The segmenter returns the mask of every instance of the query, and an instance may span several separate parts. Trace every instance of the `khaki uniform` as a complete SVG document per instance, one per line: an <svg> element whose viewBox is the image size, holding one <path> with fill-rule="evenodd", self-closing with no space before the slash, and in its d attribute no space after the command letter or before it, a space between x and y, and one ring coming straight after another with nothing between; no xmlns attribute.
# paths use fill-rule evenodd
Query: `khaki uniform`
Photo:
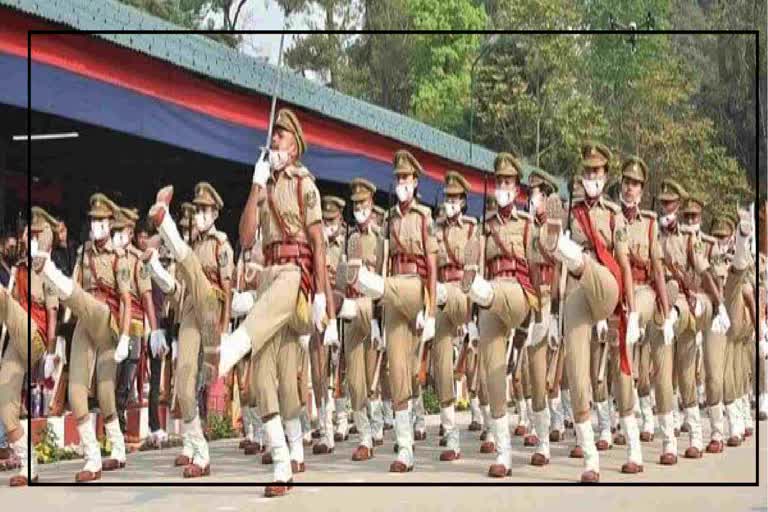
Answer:
<svg viewBox="0 0 768 512"><path fill-rule="evenodd" d="M310 363L312 375L311 378L316 405L318 409L328 396L329 382L327 363L329 349L323 346L322 340L320 334L315 330L313 330L310 348ZM338 266L344 255L344 242L346 234L344 228L340 227L340 232L331 240L326 243L326 267L328 270L332 288L334 288L336 283L336 273Z"/></svg>
<svg viewBox="0 0 768 512"><path fill-rule="evenodd" d="M308 228L321 220L320 196L311 174L305 167L290 165L267 182L268 199L260 205L259 218L265 258L265 268L261 276L257 299L253 308L241 324L252 344L252 354L258 361L254 373L257 389L255 400L263 417L279 413L286 420L299 417L301 407L296 373L301 360L301 349L298 342L299 335L310 334L312 329L309 288L313 286L313 275L301 272L299 256L288 256L287 248L301 247L302 254L310 255L307 234ZM310 269L312 262L310 257L300 261Z"/></svg>
<svg viewBox="0 0 768 512"><path fill-rule="evenodd" d="M566 288L567 294L565 305L565 327L566 367L575 423L580 423L588 420L590 411L590 380L592 385L595 402L603 402L607 397L606 383L598 384L600 345L592 336L594 324L611 316L620 300L619 285L611 272L597 261L594 247L574 217L570 226L573 240L584 248L584 269L581 277L577 279L569 275ZM628 254L627 237L625 223L619 206L601 197L591 208L582 200L574 200L573 209L585 205L588 209L588 214L598 236L602 237L607 250L615 255Z"/></svg>
<svg viewBox="0 0 768 512"><path fill-rule="evenodd" d="M47 321L48 311L55 311L58 307L58 298L43 283L41 276L33 271L30 277L32 286L29 292L29 297L13 297L9 291L0 286L0 324L6 325L9 344L5 351L0 368L0 418L6 431L10 433L21 427L20 420L20 403L23 380L30 358L30 345L32 350L31 357L33 369L45 351L47 325L43 323ZM28 312L22 304L26 304L30 299L34 318L30 320ZM27 272L22 272L21 264L16 278L26 280ZM23 287L26 288L26 282L22 282ZM18 287L13 291L18 292ZM30 340L30 328L32 335Z"/></svg>
<svg viewBox="0 0 768 512"><path fill-rule="evenodd" d="M662 253L658 238L658 229L655 212L640 210L638 214L633 215L623 212L626 229L629 259L633 277L635 309L638 313L640 330L645 330L656 318L656 326L661 327L663 318L656 306L657 297L653 285L653 263L662 261ZM632 376L623 374L619 367L620 362L618 346L614 344L611 348L611 367L613 394L617 401L619 413L622 417L632 414L635 403L633 388L634 384ZM650 346L645 340L639 339L635 350L630 353L632 360L637 355L638 361L631 361L638 376L638 387L643 384L645 393L639 396L647 396L650 389Z"/></svg>
<svg viewBox="0 0 768 512"><path fill-rule="evenodd" d="M528 316L535 301L531 290L526 290L518 279L523 267L532 253L531 238L531 220L528 215L513 209L507 219L498 213L489 214L486 220L485 247L485 267L487 276L493 287L493 301L487 308L481 309L479 319L479 332L480 382L488 396L492 418L501 418L506 414L507 392L507 370L506 349L510 331L522 325Z"/></svg>
<svg viewBox="0 0 768 512"><path fill-rule="evenodd" d="M115 415L115 390L116 364L114 357L119 331L118 324L121 295L129 293L133 276L125 251L113 249L111 240L107 240L101 248L89 241L78 250L78 259L81 263L80 285L76 284L70 297L61 301L62 305L70 308L78 319L73 335L69 369L69 399L75 417L80 420L88 415L88 396L91 379L91 369L95 363L98 399L101 412L107 420Z"/></svg>
<svg viewBox="0 0 768 512"><path fill-rule="evenodd" d="M724 289L723 299L731 322L731 326L727 333L727 339L724 364L723 401L726 406L749 392L749 377L754 360L755 333L756 329L752 322L744 296L749 293L754 293L754 264L746 269L740 270L730 267Z"/></svg>
<svg viewBox="0 0 768 512"><path fill-rule="evenodd" d="M462 290L460 284L463 275L465 248L467 242L475 236L478 230L476 219L458 214L456 220L440 219L436 226L436 237L438 248L437 266L438 270L438 281L444 284L447 291L447 299L444 305L439 308L436 317L436 332L431 354L435 385L439 402L445 404L455 401L455 391L453 371L453 341L457 334L457 330L467 322L469 310L469 299Z"/></svg>
<svg viewBox="0 0 768 512"><path fill-rule="evenodd" d="M418 353L419 336L415 329L415 320L419 312L425 308L425 281L420 278L418 265L410 261L414 258L425 260L428 255L437 253L437 243L435 237L431 213L428 207L413 203L406 212L401 212L397 205L388 212L391 225L389 240L391 271L385 281L384 296L380 299L384 309L389 383L393 405L402 404L419 395L413 381L419 369Z"/></svg>
<svg viewBox="0 0 768 512"><path fill-rule="evenodd" d="M705 257L702 244L696 240L694 235L686 234L677 229L672 232L663 230L660 234L660 244L662 248L669 305L678 309L679 319L675 327L676 345L665 347L661 339L661 333L656 331L653 348L653 362L655 370L660 377L657 381L655 392L658 415L672 411L675 406L673 400L672 377L668 379L662 376L674 368L675 378L681 393L684 408L692 407L696 402L695 364L696 354L695 337L698 326L704 324L703 318L711 319L712 313L711 302L704 294L698 293L694 296L706 301L707 306L701 319L695 319L689 303L680 285L672 276L671 268L678 267L689 280L710 268Z"/></svg>
<svg viewBox="0 0 768 512"><path fill-rule="evenodd" d="M547 358L549 350L549 344L544 339L541 343L527 348L528 373L523 369L523 380L526 380L526 372L530 383L533 412L543 411L547 406L547 385L546 381L547 371ZM551 294L553 280L560 277L554 274L555 266L553 261L544 257L539 250L531 250L530 262L538 264L541 274L541 313L543 318L548 318L551 308ZM531 228L531 238L532 248L538 247L539 241L545 234L546 224L539 222L533 217ZM549 434L546 432L537 432L538 436L543 436ZM556 364L557 360L553 360L550 364Z"/></svg>
<svg viewBox="0 0 768 512"><path fill-rule="evenodd" d="M198 375L199 355L200 349L216 345L221 329L219 325L224 299L223 283L232 279L234 268L233 251L225 233L212 228L206 234L200 235L191 243L191 250L184 259L177 262L177 279L184 284L185 295L180 319L178 352L175 384L183 421L190 422L197 416L196 380Z"/></svg>
<svg viewBox="0 0 768 512"><path fill-rule="evenodd" d="M369 397L369 391L374 378L377 351L371 340L371 323L374 315L372 300L362 295L353 287L347 287L345 295L356 302L358 314L353 320L344 323L344 353L346 361L346 380L353 411L358 411L367 405ZM378 273L382 265L382 261L380 230L377 226L370 225L361 232L358 228L349 236L349 253L361 256L364 264L369 270Z"/></svg>

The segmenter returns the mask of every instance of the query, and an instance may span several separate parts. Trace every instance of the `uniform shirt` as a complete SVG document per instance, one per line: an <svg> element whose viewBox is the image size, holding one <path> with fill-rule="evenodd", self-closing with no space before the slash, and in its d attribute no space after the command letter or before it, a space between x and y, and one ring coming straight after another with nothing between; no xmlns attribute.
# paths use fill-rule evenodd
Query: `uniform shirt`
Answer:
<svg viewBox="0 0 768 512"><path fill-rule="evenodd" d="M497 211L486 215L486 241L485 254L486 262L490 262L498 257L508 255L504 250L511 252L518 258L526 260L532 254L531 235L534 228L529 215L513 208L509 217L505 219ZM493 235L493 231L498 231L500 240L505 249L500 248Z"/></svg>
<svg viewBox="0 0 768 512"><path fill-rule="evenodd" d="M350 255L360 256L363 262L368 269L374 272L379 272L381 267L383 246L380 229L378 226L369 223L364 229L357 228L353 230L349 238L349 249Z"/></svg>
<svg viewBox="0 0 768 512"><path fill-rule="evenodd" d="M329 240L326 240L326 266L329 271L329 276L331 283L331 287L335 286L335 282L336 274L339 263L344 255L346 230L340 226L336 236Z"/></svg>
<svg viewBox="0 0 768 512"><path fill-rule="evenodd" d="M440 218L436 224L436 238L438 250L437 255L437 265L438 269L448 265L457 266L460 268L464 268L465 250L467 243L477 232L477 221L472 217L459 214L455 219Z"/></svg>
<svg viewBox="0 0 768 512"><path fill-rule="evenodd" d="M589 209L589 217L598 235L602 237L606 249L613 252L615 256L628 255L627 233L624 218L618 205L606 199L601 196ZM594 255L595 249L591 242L583 231L578 221L572 218L570 226L572 240L582 246L584 250ZM587 204L583 199L573 200L573 207L582 204Z"/></svg>
<svg viewBox="0 0 768 512"><path fill-rule="evenodd" d="M204 234L198 235L192 244L192 248L198 259L205 274L210 282L217 288L222 289L224 282L232 279L234 268L233 250L227 239L227 235L223 232L219 231L214 227Z"/></svg>
<svg viewBox="0 0 768 512"><path fill-rule="evenodd" d="M697 287L700 281L700 275L711 267L706 257L704 244L697 235L680 231L678 225L672 230L661 230L659 239L662 249L665 272L665 277L668 281L672 276L672 269L676 267L681 271L688 284ZM690 247L691 255L690 260L688 253Z"/></svg>
<svg viewBox="0 0 768 512"><path fill-rule="evenodd" d="M281 221L289 238L307 242L307 231L310 226L323 220L319 193L310 172L304 166L298 166L290 165L283 170L270 178L267 184L268 193L272 198L272 202L276 211L272 213L269 199L262 203L259 214L262 239L265 247L275 242L283 241L285 237L281 228ZM301 209L297 195L300 187L302 196Z"/></svg>
<svg viewBox="0 0 768 512"><path fill-rule="evenodd" d="M431 212L428 207L414 202L405 213L401 212L399 205L394 207L390 210L391 226L389 240L390 251L395 255L403 252L414 256L424 256L437 253L437 242L435 236ZM425 248L423 228L426 227L426 246Z"/></svg>
<svg viewBox="0 0 768 512"><path fill-rule="evenodd" d="M647 270L649 280L652 269L652 263L656 261L661 261L663 257L662 253L661 246L658 240L658 230L657 217L654 212L640 209L639 213L633 216L627 216L622 213L626 228L628 252L631 266Z"/></svg>
<svg viewBox="0 0 768 512"><path fill-rule="evenodd" d="M131 292L131 269L124 250L113 248L111 240L107 240L101 248L92 242L86 242L78 251L78 261L82 262L82 273L80 277L83 289L89 292L111 290L120 295Z"/></svg>
<svg viewBox="0 0 768 512"><path fill-rule="evenodd" d="M47 330L48 310L53 309L57 309L59 304L58 298L51 287L44 283L41 273L27 271L26 261L22 261L17 267L17 280L11 294L23 308L29 310L32 318L35 322L39 333L43 339L47 338ZM28 276L31 285L31 289L27 290Z"/></svg>
<svg viewBox="0 0 768 512"><path fill-rule="evenodd" d="M704 250L711 269L717 283L722 287L724 284L728 274L729 263L726 252L720 247L717 239L705 233L701 233L700 237L704 244Z"/></svg>

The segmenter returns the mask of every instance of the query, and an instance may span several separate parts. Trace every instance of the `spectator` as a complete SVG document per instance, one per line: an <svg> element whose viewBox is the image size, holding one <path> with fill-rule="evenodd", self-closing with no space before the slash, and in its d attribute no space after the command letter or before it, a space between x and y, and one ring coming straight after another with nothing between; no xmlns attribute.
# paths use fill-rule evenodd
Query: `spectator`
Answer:
<svg viewBox="0 0 768 512"><path fill-rule="evenodd" d="M54 248L51 256L53 261L66 275L71 276L76 263L77 247L77 243L69 239L68 234L68 230L66 225L62 220L58 226L57 235Z"/></svg>
<svg viewBox="0 0 768 512"><path fill-rule="evenodd" d="M17 248L18 246L17 239L14 235L10 234L0 239L0 283L5 287L7 287L9 283L11 271L11 267L16 263L17 257Z"/></svg>

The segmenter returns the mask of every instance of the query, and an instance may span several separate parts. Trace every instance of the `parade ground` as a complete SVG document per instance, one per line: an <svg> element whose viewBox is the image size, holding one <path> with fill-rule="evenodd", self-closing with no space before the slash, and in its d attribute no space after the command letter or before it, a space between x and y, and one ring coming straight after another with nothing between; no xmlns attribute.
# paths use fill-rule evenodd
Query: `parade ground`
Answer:
<svg viewBox="0 0 768 512"><path fill-rule="evenodd" d="M385 436L385 445L377 449L373 460L361 463L350 461L356 435L338 445L332 455L306 455L307 472L296 477L297 482L320 485L295 487L287 497L272 499L264 498L262 484L269 480L272 467L262 465L259 457L246 457L237 449L238 439L211 442L212 476L203 480L183 480L180 469L172 467L175 449L135 453L129 456L126 470L103 474L101 483L137 483L135 487L100 487L96 489L65 487L32 488L18 491L0 490L5 510L29 510L46 504L50 510L129 510L240 511L287 507L291 510L344 510L364 508L368 510L481 510L514 509L616 511L646 510L662 502L667 510L763 511L767 509L766 464L768 458L765 422L760 430L760 486L719 487L721 483L755 482L755 436L750 438L739 448L728 448L722 455L705 455L700 461L681 458L675 467L659 466L660 442L643 443L645 470L641 475L623 475L618 471L625 458L624 447L614 446L609 452L601 452L601 482L611 484L635 483L656 485L641 488L609 486L587 489L578 486L551 488L530 485L575 483L581 471L582 460L566 458L574 439L571 431L566 441L552 444L552 463L542 469L527 465L533 449L522 447L522 437L513 437L512 477L493 481L484 475L494 456L479 454L478 433L466 431L469 420L468 413L459 413L458 418L462 434L462 458L452 463L440 463L437 430L438 416L428 416L428 440L416 444L416 465L414 473L391 474L386 471L393 458L391 435ZM41 482L70 484L82 461L40 466ZM194 485L213 482L239 483L243 487L198 487ZM369 486L380 483L399 485L407 483L426 483L426 487ZM161 484L190 484L190 488L145 486L140 483ZM688 446L686 435L682 433L677 450L681 455ZM696 487L665 487L674 483L703 484ZM325 486L329 484L369 484L355 487ZM457 487L469 483L488 486ZM589 493L589 501L579 499Z"/></svg>

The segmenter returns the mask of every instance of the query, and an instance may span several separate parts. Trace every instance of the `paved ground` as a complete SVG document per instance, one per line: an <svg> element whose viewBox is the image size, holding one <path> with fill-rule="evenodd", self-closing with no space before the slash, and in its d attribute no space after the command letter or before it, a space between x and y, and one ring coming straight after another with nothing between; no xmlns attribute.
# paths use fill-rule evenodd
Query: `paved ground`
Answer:
<svg viewBox="0 0 768 512"><path fill-rule="evenodd" d="M723 455L708 455L697 461L682 459L676 467L663 467L657 464L661 443L644 444L645 472L637 476L622 475L619 470L624 458L624 448L616 447L604 454L601 464L601 481L616 483L700 483L706 486L690 488L656 487L641 488L607 487L585 490L579 487L509 487L534 483L572 483L581 472L580 461L566 458L574 439L552 445L553 463L544 468L533 468L528 462L532 449L522 447L522 438L513 438L513 476L503 480L490 480L484 475L494 456L480 454L476 433L466 432L467 415L459 414L462 429L463 459L452 463L440 463L437 459L441 449L437 445L437 416L429 417L429 438L416 444L416 469L414 473L403 475L389 474L386 469L393 458L392 440L388 439L372 461L353 463L349 458L355 445L352 440L338 444L336 453L329 456L307 456L308 471L296 479L309 485L295 488L289 497L278 500L263 499L261 485L271 478L270 466L261 466L258 457L246 457L237 450L237 441L222 441L211 444L212 476L203 481L253 484L253 487L186 488L134 487L82 489L72 487L0 491L1 510L20 510L44 502L58 506L51 509L90 510L105 507L111 510L204 510L210 512L252 510L262 507L289 506L293 509L334 510L363 507L370 510L466 510L535 506L539 508L556 507L572 510L638 510L661 504L687 510L768 510L768 496L766 492L767 423L760 424L760 461L761 487L706 487L713 482L755 482L755 437L750 438L742 447L729 449ZM171 466L176 450L133 453L125 470L104 475L102 483L154 482L197 483L181 478L179 470ZM41 481L69 483L81 465L79 460L41 467ZM310 485L316 483L385 483L389 487L329 487ZM390 486L415 481L434 484L434 487L398 488ZM451 483L500 484L505 486L451 488ZM681 454L689 444L682 436L678 447Z"/></svg>

